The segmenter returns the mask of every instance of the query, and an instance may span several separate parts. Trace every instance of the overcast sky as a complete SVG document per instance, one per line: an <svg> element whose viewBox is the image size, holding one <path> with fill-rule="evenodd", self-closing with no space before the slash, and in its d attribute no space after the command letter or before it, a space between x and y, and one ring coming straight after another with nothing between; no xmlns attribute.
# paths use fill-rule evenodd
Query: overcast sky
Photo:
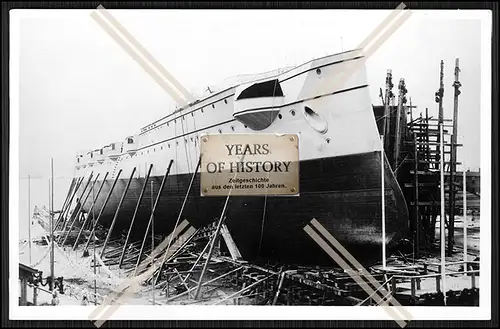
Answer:
<svg viewBox="0 0 500 329"><path fill-rule="evenodd" d="M168 95L90 16L90 11L74 10L44 15L41 11L19 21L19 131L20 175L47 176L53 156L56 176L72 176L74 156L78 150L97 148L136 132L143 126L171 112L176 105ZM266 71L289 65L298 65L314 58L354 48L388 15L389 11L254 11L220 11L143 10L139 11L109 11L170 72L193 94L198 94L232 76ZM395 92L400 77L404 77L416 114L428 107L432 115L436 114L437 105L433 99L439 85L439 63L442 58L445 63L445 115L450 118L453 108L453 79L455 58L460 57L462 90L459 113L459 139L465 146L459 152L459 160L472 169L480 167L481 25L478 19L442 19L419 12L414 14L367 62L373 102L379 104L379 88L384 87L386 70L393 69Z"/></svg>

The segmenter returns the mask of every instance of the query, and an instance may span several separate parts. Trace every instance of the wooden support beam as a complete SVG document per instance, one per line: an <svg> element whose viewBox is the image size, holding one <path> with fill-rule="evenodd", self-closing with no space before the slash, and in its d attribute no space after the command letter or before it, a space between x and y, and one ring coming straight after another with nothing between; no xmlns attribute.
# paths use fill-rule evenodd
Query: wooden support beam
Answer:
<svg viewBox="0 0 500 329"><path fill-rule="evenodd" d="M122 169L120 169L107 195L103 205L97 218L93 226L91 231L90 236L87 240L84 250L87 250L91 239L90 237L94 236L95 230L97 227L99 220L102 215L107 204L113 192L115 186L122 172ZM95 241L92 242L95 244Z"/></svg>
<svg viewBox="0 0 500 329"><path fill-rule="evenodd" d="M419 206L419 191L418 187L421 186L419 182L419 177L418 175L414 175L414 198L417 206L415 208L415 213L416 239L416 255L414 255L414 259L419 253L420 241L419 242L420 234L419 236L420 226L420 214L418 204ZM414 153L414 157L416 160L414 163L414 169L417 173L419 168L418 164L419 156L418 149L418 145L419 145L415 137L414 136L415 145L416 145Z"/></svg>
<svg viewBox="0 0 500 329"><path fill-rule="evenodd" d="M121 257L120 255L119 268L121 268L122 267L124 256L133 226L136 217L147 185L153 165L152 163L150 166L147 174L144 181L143 187L142 189L133 214L129 228L125 242L123 247Z"/></svg>
<svg viewBox="0 0 500 329"><path fill-rule="evenodd" d="M69 200L70 196L73 192L74 189L77 182L80 181L80 178L77 179L73 178L69 189L58 216L57 220L54 226L54 230L58 230L59 227L62 222L64 222L60 220L63 219L62 214L66 207L67 203Z"/></svg>
<svg viewBox="0 0 500 329"><path fill-rule="evenodd" d="M224 240L233 260L237 261L242 259L242 256L227 227L224 223L221 228L221 233Z"/></svg>
<svg viewBox="0 0 500 329"><path fill-rule="evenodd" d="M90 173L92 174L90 174L87 182L81 195L82 196L84 195L87 188L92 179L93 175L93 172ZM65 225L63 227L62 231L66 231L66 227L67 227L68 222L66 219ZM69 212L69 207L68 210ZM83 204L82 205L83 207Z"/></svg>
<svg viewBox="0 0 500 329"><path fill-rule="evenodd" d="M434 164L438 164L441 162L439 161L422 160L419 160L420 163L427 163ZM413 162L415 160L413 159L406 159L405 161L409 162ZM448 165L452 162L445 161L447 162L444 162L445 165ZM463 164L460 162L456 162L457 165Z"/></svg>
<svg viewBox="0 0 500 329"><path fill-rule="evenodd" d="M188 197L195 179L197 172L198 172L201 165L201 155L198 160L197 166L191 178L190 183L186 192L186 194L181 207L178 217L174 226L174 231L175 231L178 225L184 209L187 202ZM172 243L172 239L171 237L167 246L167 251L164 256L158 270L158 276L159 276L166 260L166 256L170 247L171 241ZM156 284L157 279L153 278Z"/></svg>
<svg viewBox="0 0 500 329"><path fill-rule="evenodd" d="M80 203L80 207L78 208L76 213L74 214L74 218L64 239L63 240L62 245L63 247L65 243L67 239L67 238L72 230L74 225L80 217L80 215L84 206L94 187L97 182L100 175L100 173L98 173L91 187L91 188L83 201L83 202ZM84 192L85 194L85 189Z"/></svg>
<svg viewBox="0 0 500 329"><path fill-rule="evenodd" d="M134 175L136 170L135 166L132 171L128 181L125 189L123 193L117 208L115 212L114 219L113 217L112 223L109 229L101 252L101 256L100 257L102 258L105 252L106 246L108 241L110 237L116 221L120 209L122 205Z"/></svg>
<svg viewBox="0 0 500 329"><path fill-rule="evenodd" d="M440 183L437 181L435 182L426 182L418 183L419 188L420 187L431 186L436 186ZM417 186L413 183L406 183L405 182L404 187L408 188ZM416 178L419 175L415 175Z"/></svg>
<svg viewBox="0 0 500 329"><path fill-rule="evenodd" d="M223 278L231 274L241 270L245 267L241 266L228 272L221 275L202 284L201 286L204 286L209 285L214 282ZM185 291L181 293L170 298L167 298L166 302L168 303L168 302L183 296L187 294L195 289L197 289L197 287L193 287L186 291Z"/></svg>
<svg viewBox="0 0 500 329"><path fill-rule="evenodd" d="M67 209L69 209L72 203L74 197L77 193L84 179L84 177L81 177L78 182L75 188L69 201L61 212L59 216L58 221L60 218L62 224L63 221L64 222ZM92 174L94 172L91 172L91 176Z"/></svg>
<svg viewBox="0 0 500 329"><path fill-rule="evenodd" d="M440 201L419 201L418 204L420 206L438 206L440 205ZM410 202L410 205L414 206L417 204L414 202Z"/></svg>
<svg viewBox="0 0 500 329"><path fill-rule="evenodd" d="M455 144L448 143L444 143L444 146L451 146L453 145L458 146L460 147L464 145L459 143ZM437 146L440 144L436 142L425 142L424 145L430 145ZM408 145L413 145L416 143L413 141L405 141L404 143Z"/></svg>
<svg viewBox="0 0 500 329"><path fill-rule="evenodd" d="M168 166L167 171L163 178L160 188L157 195L155 203L152 209L150 218L148 222L148 223L142 244L136 264L135 271L135 275L137 275L137 271L140 261L142 257L144 247L149 229L151 225L154 214L156 208L163 190L166 181L170 172L172 164L173 164L173 160L170 160L170 162Z"/></svg>
<svg viewBox="0 0 500 329"><path fill-rule="evenodd" d="M229 299L235 298L237 296L259 284L264 281L275 275L276 274L272 274L270 275L265 277L247 286L239 291L235 293L234 293L226 298L215 303L212 305L216 305L221 303Z"/></svg>
<svg viewBox="0 0 500 329"><path fill-rule="evenodd" d="M93 210L95 206L95 199L97 199L98 198L103 187L106 181L106 179L109 173L107 172L101 184L97 193L97 195L93 196L94 198L92 205L88 212L83 224L82 225L78 235L75 241L73 246L73 250L75 250L78 244L79 239L85 227L90 216L93 212Z"/></svg>

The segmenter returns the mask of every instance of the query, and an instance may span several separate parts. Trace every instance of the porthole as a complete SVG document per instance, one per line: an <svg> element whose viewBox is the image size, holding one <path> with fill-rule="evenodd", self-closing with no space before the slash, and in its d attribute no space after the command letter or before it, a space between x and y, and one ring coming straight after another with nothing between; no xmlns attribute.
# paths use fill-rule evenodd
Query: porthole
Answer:
<svg viewBox="0 0 500 329"><path fill-rule="evenodd" d="M169 122L167 122L167 126L169 126Z"/></svg>
<svg viewBox="0 0 500 329"><path fill-rule="evenodd" d="M328 129L327 123L321 116L308 106L304 106L304 115L307 121L313 129L322 134L326 133Z"/></svg>
<svg viewBox="0 0 500 329"><path fill-rule="evenodd" d="M168 148L170 148L170 144L168 144Z"/></svg>
<svg viewBox="0 0 500 329"><path fill-rule="evenodd" d="M194 112L191 112L191 116L194 117Z"/></svg>
<svg viewBox="0 0 500 329"><path fill-rule="evenodd" d="M278 118L281 119L282 119L282 115L280 114L278 114Z"/></svg>
<svg viewBox="0 0 500 329"><path fill-rule="evenodd" d="M326 138L326 143L330 143L330 138Z"/></svg>
<svg viewBox="0 0 500 329"><path fill-rule="evenodd" d="M191 142L193 142L193 137L190 137Z"/></svg>
<svg viewBox="0 0 500 329"><path fill-rule="evenodd" d="M179 142L177 140L176 143L177 147L179 144Z"/></svg>
<svg viewBox="0 0 500 329"><path fill-rule="evenodd" d="M228 103L226 98L225 100L224 98L224 103L227 104Z"/></svg>
<svg viewBox="0 0 500 329"><path fill-rule="evenodd" d="M233 126L231 126L231 130L234 131L235 129L235 127Z"/></svg>
<svg viewBox="0 0 500 329"><path fill-rule="evenodd" d="M163 150L163 147L161 147L161 150Z"/></svg>
<svg viewBox="0 0 500 329"><path fill-rule="evenodd" d="M201 112L202 114L204 111L202 107Z"/></svg>
<svg viewBox="0 0 500 329"><path fill-rule="evenodd" d="M319 68L318 69L317 67L316 72L319 76L321 73L321 69Z"/></svg>
<svg viewBox="0 0 500 329"><path fill-rule="evenodd" d="M295 110L290 110L291 115L294 116L295 116Z"/></svg>
<svg viewBox="0 0 500 329"><path fill-rule="evenodd" d="M221 135L222 131L220 128L218 131Z"/></svg>
<svg viewBox="0 0 500 329"><path fill-rule="evenodd" d="M216 109L215 108L215 105L213 104L212 103L212 108Z"/></svg>
<svg viewBox="0 0 500 329"><path fill-rule="evenodd" d="M244 125L245 128L247 128L247 125Z"/></svg>

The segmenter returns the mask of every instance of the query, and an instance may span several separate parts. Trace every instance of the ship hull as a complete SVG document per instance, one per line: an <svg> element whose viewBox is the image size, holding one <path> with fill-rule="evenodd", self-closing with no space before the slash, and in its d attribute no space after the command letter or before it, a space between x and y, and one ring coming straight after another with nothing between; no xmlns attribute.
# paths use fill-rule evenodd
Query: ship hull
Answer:
<svg viewBox="0 0 500 329"><path fill-rule="evenodd" d="M314 218L354 256L361 261L372 261L381 258L382 234L381 171L380 151L360 154L300 161L300 195L291 197L279 196L260 197L252 196L234 196L229 199L225 222L244 259L251 261L260 259L287 263L329 265L333 261L303 229ZM172 230L177 220L192 179L193 174L167 175L153 218L155 234L168 235ZM386 222L386 242L390 248L408 229L408 212L402 192L387 162L385 166ZM187 220L196 228L209 224L221 216L226 197L200 197L200 174L196 174L180 220ZM131 230L131 240L143 239L164 175L149 178ZM118 213L112 235L128 233L145 178L133 178ZM119 176L99 220L99 224L109 228L115 216L118 205L127 186L128 178ZM94 209L96 218L100 211L115 180L106 180L97 198ZM92 202L90 197L84 205L85 212L91 210ZM94 185L94 195L97 195L101 182Z"/></svg>

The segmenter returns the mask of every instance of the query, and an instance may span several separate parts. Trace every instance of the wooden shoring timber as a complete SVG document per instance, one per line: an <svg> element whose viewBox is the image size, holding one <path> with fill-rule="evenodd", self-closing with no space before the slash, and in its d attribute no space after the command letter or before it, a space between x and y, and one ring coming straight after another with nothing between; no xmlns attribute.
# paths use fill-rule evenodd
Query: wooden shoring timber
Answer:
<svg viewBox="0 0 500 329"><path fill-rule="evenodd" d="M240 295L250 289L260 284L274 276L275 276L275 274L271 274L267 276L245 287L239 291L235 293L234 293L227 297L213 304L213 305L217 305L221 303L234 298Z"/></svg>
<svg viewBox="0 0 500 329"><path fill-rule="evenodd" d="M235 273L244 269L244 267L240 266L225 273L217 277L206 282L201 284L201 287L206 286L223 278L231 274ZM190 288L190 289L179 294L166 299L167 304L168 302L186 295L196 289L198 288L196 287L195 287Z"/></svg>
<svg viewBox="0 0 500 329"><path fill-rule="evenodd" d="M173 161L171 158L167 170L163 178L154 204L152 208L151 213L146 230L139 255L137 259L135 271L135 275L137 275L137 270L143 254L144 246L146 242L147 236L153 220L155 211L159 201L161 195L164 188L165 183L169 175ZM154 257L153 255L153 259L154 261Z"/></svg>
<svg viewBox="0 0 500 329"><path fill-rule="evenodd" d="M100 217L101 217L113 192L115 186L122 172L122 169L120 169L114 181L112 186L109 191L107 195L103 205L95 222L92 226L91 234L90 236L94 236L95 231L98 225ZM88 247L91 240L91 238L89 237L87 240L84 250L88 250ZM95 244L95 241L92 242Z"/></svg>
<svg viewBox="0 0 500 329"><path fill-rule="evenodd" d="M134 211L126 238L122 251L119 262L119 268L121 268L124 260L125 253L130 236L138 211L139 208L145 192L152 168L153 168L153 164L150 164L149 169L144 181L143 187L141 191L140 195L136 204L136 207Z"/></svg>
<svg viewBox="0 0 500 329"><path fill-rule="evenodd" d="M64 222L63 212L64 213L71 195L72 195L75 188L78 184L81 179L81 178L76 179L78 180L72 179L72 181L70 187L67 194L64 202L59 213L59 214L58 218L54 227L54 230L58 230L59 226Z"/></svg>
<svg viewBox="0 0 500 329"><path fill-rule="evenodd" d="M93 177L93 171L90 175L86 184L81 195L83 197L87 189L87 188ZM64 223L62 231L65 232L68 224L68 220L66 217L65 225ZM82 203L79 210L81 210L83 206L83 203ZM75 217L75 221L77 217L78 219L78 213ZM68 211L69 213L69 208Z"/></svg>
<svg viewBox="0 0 500 329"><path fill-rule="evenodd" d="M84 222L81 227L80 231L77 237L73 246L73 250L76 250L76 248L78 244L79 239L86 225L89 218L93 212L93 210L95 206L95 199L97 199L98 198L103 187L106 181L107 175L108 177L109 172L107 172L100 186L96 196L95 197L93 196L94 199L93 200L92 205L88 212L86 217L85 218Z"/></svg>
<svg viewBox="0 0 500 329"><path fill-rule="evenodd" d="M132 171L126 186L116 210L113 218L112 223L108 231L100 256L102 258L105 253L106 246L109 239L112 233L117 218L119 213L119 211L122 205L130 185L136 170L135 166Z"/></svg>
<svg viewBox="0 0 500 329"><path fill-rule="evenodd" d="M164 260L162 260L162 262L152 275L147 281L148 283L152 278L154 281L154 285L156 285L157 284L160 277L162 271L164 267L169 265L168 262L169 261L179 256L184 252L186 252L187 246L193 239L196 235L197 230L185 239L186 241L177 249L173 251L173 253ZM189 277L192 270L193 271L195 266L199 259L198 257L198 259L193 266L189 272L186 278L186 281ZM203 251L200 255L200 258L203 253Z"/></svg>
<svg viewBox="0 0 500 329"><path fill-rule="evenodd" d="M183 213L184 208L187 202L188 197L195 179L197 173L201 165L201 155L199 156L196 168L193 174L184 199L180 210L179 213L178 217L174 226L174 232L176 231ZM171 243L172 243L172 239L173 235L171 237L166 248L166 251L162 260L160 264L159 269L162 269L166 260L166 258L169 252ZM162 271L158 271L158 276L161 272ZM156 279L154 279L155 284L156 283Z"/></svg>
<svg viewBox="0 0 500 329"><path fill-rule="evenodd" d="M157 266L155 259L163 255L165 259L169 259L180 250L185 250L186 243L193 237L197 230L192 226L190 226L187 221L184 221L156 248L151 253L148 257L146 263L135 269L136 273L142 273L150 264L154 264L155 268L149 275L150 276L144 278L144 282L149 282L154 277L156 272L163 266L161 265ZM170 248L165 245L167 240L171 237L175 237L175 241L170 247ZM184 231L181 235L180 233Z"/></svg>
<svg viewBox="0 0 500 329"><path fill-rule="evenodd" d="M67 212L70 208L72 204L74 197L78 192L79 189L85 178L84 175L78 182L73 192L71 197L68 201L65 207L61 212L59 218L61 219L61 223L66 221L66 214ZM91 177L93 174L93 170L91 173Z"/></svg>
<svg viewBox="0 0 500 329"><path fill-rule="evenodd" d="M83 207L94 188L94 187L97 182L100 175L99 173L98 173L88 193L85 197L78 210L77 211L65 237L63 240L62 245L64 246L65 243L69 233L72 231L74 225L79 219L83 209ZM85 187L84 192L83 190L82 196L83 196L87 187ZM67 229L65 225L64 230Z"/></svg>

